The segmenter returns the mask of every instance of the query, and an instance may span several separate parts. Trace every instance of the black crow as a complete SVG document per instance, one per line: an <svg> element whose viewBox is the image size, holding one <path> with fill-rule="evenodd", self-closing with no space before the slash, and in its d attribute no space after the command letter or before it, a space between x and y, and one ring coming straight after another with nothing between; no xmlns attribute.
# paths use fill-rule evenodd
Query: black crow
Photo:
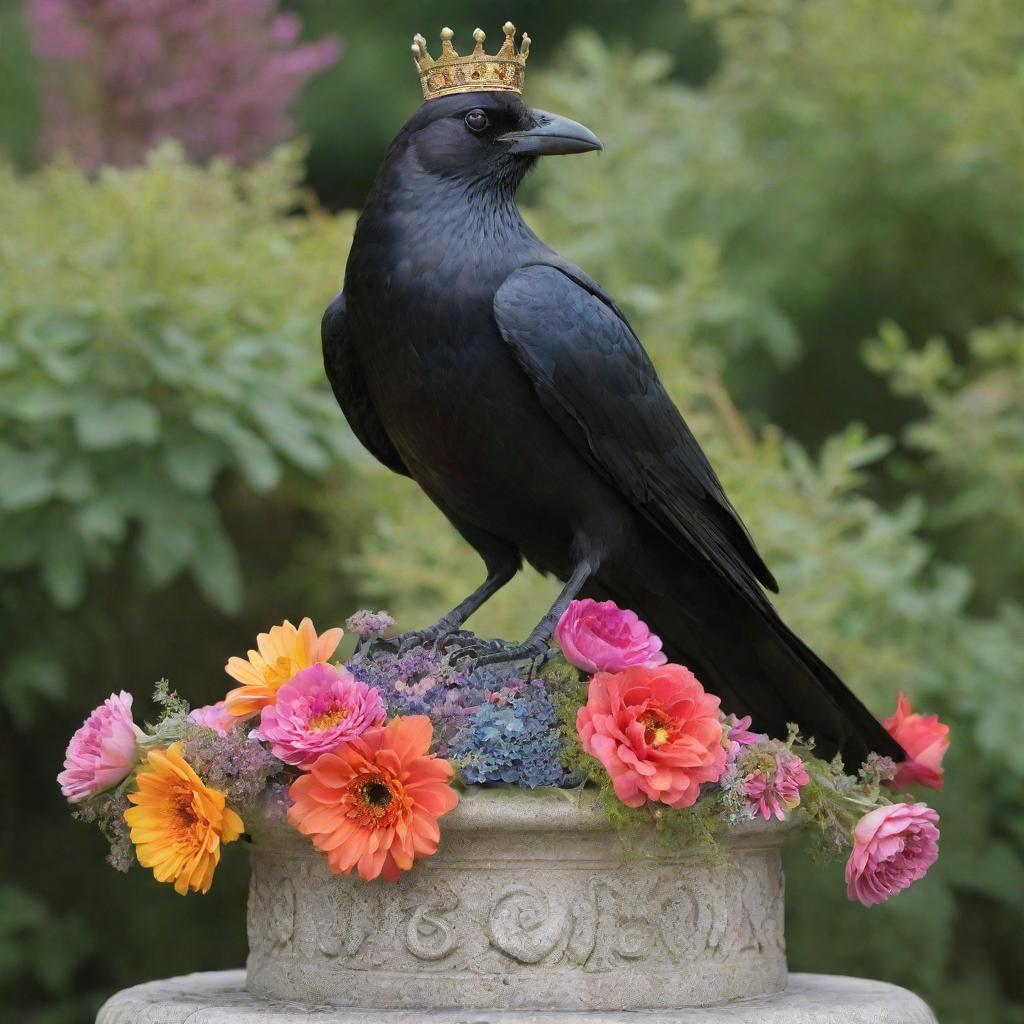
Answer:
<svg viewBox="0 0 1024 1024"><path fill-rule="evenodd" d="M546 649L557 621L571 600L584 594L632 608L662 637L670 659L689 666L730 712L752 715L754 728L781 737L794 721L827 758L840 751L849 769L858 766L871 751L899 758L903 754L872 715L829 668L783 623L763 591L777 586L703 452L662 385L646 352L615 302L590 276L546 246L525 224L515 203L516 190L539 156L597 151L602 145L590 130L569 119L528 108L513 91L480 91L428 99L402 129L386 155L355 231L342 291L323 318L322 339L327 374L348 422L364 446L389 469L414 479L485 562L486 581L421 637L437 639L451 633L519 570L523 559L566 582L560 597L523 644L498 648L502 657L528 658Z"/></svg>

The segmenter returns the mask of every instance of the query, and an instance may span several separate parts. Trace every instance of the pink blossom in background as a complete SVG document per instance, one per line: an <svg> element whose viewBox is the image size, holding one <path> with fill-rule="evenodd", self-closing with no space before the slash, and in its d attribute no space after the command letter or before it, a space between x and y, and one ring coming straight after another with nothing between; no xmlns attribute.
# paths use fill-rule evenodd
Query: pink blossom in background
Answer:
<svg viewBox="0 0 1024 1024"><path fill-rule="evenodd" d="M123 166L139 162L153 145L166 138L179 139L191 159L202 162L224 155L239 163L249 162L292 134L293 126L288 110L306 79L332 65L341 49L333 37L306 44L297 43L301 25L295 14L282 12L276 0L24 0L34 48L41 62L45 154L68 151L80 166L90 170L106 163Z"/></svg>
<svg viewBox="0 0 1024 1024"><path fill-rule="evenodd" d="M140 733L132 718L132 695L122 690L119 694L113 694L91 713L80 728L75 732L68 745L63 770L57 777L63 795L72 803L77 803L123 781L135 766L137 761L136 740Z"/></svg>
<svg viewBox="0 0 1024 1024"><path fill-rule="evenodd" d="M697 679L687 668L671 664L654 668L634 667L619 673L597 673L589 683L588 701L577 714L577 730L584 750L600 760L609 774L617 797L628 806L641 806L648 798L676 808L691 806L699 797L701 783L717 782L725 769L726 757L718 698L705 692Z"/></svg>
<svg viewBox="0 0 1024 1024"><path fill-rule="evenodd" d="M753 770L747 773L739 784L740 791L746 799L751 813L769 821L773 816L780 821L800 804L800 791L810 780L803 761L779 741L771 741L765 745L765 752L756 751L754 756L764 761Z"/></svg>
<svg viewBox="0 0 1024 1024"><path fill-rule="evenodd" d="M941 762L949 746L949 727L940 722L937 715L926 716L913 712L909 701L901 691L898 695L896 712L882 724L907 754L907 760L898 763L894 784L901 787L919 785L938 790L942 789L943 783Z"/></svg>
<svg viewBox="0 0 1024 1024"><path fill-rule="evenodd" d="M238 718L228 713L225 709L226 702L222 700L213 704L194 709L189 714L189 720L214 731L223 737L229 734L239 722Z"/></svg>
<svg viewBox="0 0 1024 1024"><path fill-rule="evenodd" d="M900 803L880 807L866 814L858 823L854 832L854 846L845 870L848 898L869 906L883 902L923 877L938 857L938 813L923 803Z"/></svg>
<svg viewBox="0 0 1024 1024"><path fill-rule="evenodd" d="M635 666L652 668L665 664L668 659L661 649L662 642L633 611L621 609L612 601L598 602L588 598L571 603L559 621L555 634L557 642L567 660L576 667L587 673L602 672L615 672Z"/></svg>
<svg viewBox="0 0 1024 1024"><path fill-rule="evenodd" d="M386 711L378 690L356 680L347 670L322 662L301 671L277 691L276 703L262 707L258 737L271 745L274 756L289 764L308 769L322 755L360 736L366 729L383 723Z"/></svg>

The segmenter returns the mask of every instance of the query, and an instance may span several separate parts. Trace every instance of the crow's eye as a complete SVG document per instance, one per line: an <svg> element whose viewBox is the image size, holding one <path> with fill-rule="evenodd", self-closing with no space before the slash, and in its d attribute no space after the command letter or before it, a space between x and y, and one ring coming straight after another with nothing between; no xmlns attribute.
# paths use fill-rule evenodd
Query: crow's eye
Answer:
<svg viewBox="0 0 1024 1024"><path fill-rule="evenodd" d="M489 125L489 119L482 109L473 109L465 116L465 123L470 130L476 133L483 132Z"/></svg>

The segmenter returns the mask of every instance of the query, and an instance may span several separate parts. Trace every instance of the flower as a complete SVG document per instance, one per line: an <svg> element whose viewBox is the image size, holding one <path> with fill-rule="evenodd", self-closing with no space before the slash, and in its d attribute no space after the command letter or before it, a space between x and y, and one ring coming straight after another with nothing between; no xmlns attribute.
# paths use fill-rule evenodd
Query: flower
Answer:
<svg viewBox="0 0 1024 1024"><path fill-rule="evenodd" d="M509 686L497 692L492 692L455 736L451 745L451 755L458 765L463 779L469 783L505 782L532 788L540 786L558 786L566 782L566 773L560 761L565 747L565 738L559 727L555 708L542 682L535 679L513 691Z"/></svg>
<svg viewBox="0 0 1024 1024"><path fill-rule="evenodd" d="M182 755L182 743L176 743L165 750L151 750L148 755L148 768L136 775L137 790L128 794L128 799L134 806L124 812L139 863L144 867L151 868L158 882L173 882L176 893L184 894L189 890L208 892L220 855L221 844L236 841L245 829L241 818L226 805L224 794L205 785Z"/></svg>
<svg viewBox="0 0 1024 1024"><path fill-rule="evenodd" d="M773 815L778 820L784 820L787 812L796 808L800 802L800 789L809 783L810 778L802 760L779 741L768 741L761 749L753 751L750 756L754 763L753 771L748 771L739 784L739 790L746 799L750 814L769 820ZM746 766L745 759L740 764L741 769Z"/></svg>
<svg viewBox="0 0 1024 1024"><path fill-rule="evenodd" d="M901 691L898 695L896 712L883 722L884 727L909 756L906 760L898 764L894 784L901 787L917 784L941 791L943 783L941 762L949 746L949 727L940 722L937 715L926 716L913 712L910 703Z"/></svg>
<svg viewBox="0 0 1024 1024"><path fill-rule="evenodd" d="M364 609L356 612L346 620L346 626L349 631L359 636L361 640L367 640L380 636L395 625L395 619L385 611L374 612Z"/></svg>
<svg viewBox="0 0 1024 1024"><path fill-rule="evenodd" d="M226 701L221 701L192 710L188 717L189 721L211 730L222 736L228 735L238 723L238 719L225 710Z"/></svg>
<svg viewBox="0 0 1024 1024"><path fill-rule="evenodd" d="M566 659L576 667L586 672L614 672L636 666L652 668L665 664L668 657L661 651L662 643L632 611L621 609L611 600L599 603L589 598L572 602L562 616L556 628L556 639Z"/></svg>
<svg viewBox="0 0 1024 1024"><path fill-rule="evenodd" d="M319 638L309 617L302 619L297 629L289 620L257 636L257 651L249 650L248 662L238 657L230 658L225 668L227 674L244 685L228 692L225 703L227 712L239 719L248 719L259 713L264 706L274 703L277 691L300 671L314 664L328 662L343 637L343 630L339 628L328 629Z"/></svg>
<svg viewBox="0 0 1024 1024"><path fill-rule="evenodd" d="M671 664L656 668L635 667L616 674L600 672L590 681L587 704L578 710L577 728L584 750L600 760L609 773L618 799L630 806L641 806L646 797L676 808L691 806L698 798L701 783L718 781L725 767L726 757L718 698L705 692L697 678L685 667Z"/></svg>
<svg viewBox="0 0 1024 1024"><path fill-rule="evenodd" d="M371 728L350 743L320 757L308 772L293 783L289 791L293 801L287 819L302 833L311 837L314 847L326 854L332 872L347 874L355 868L364 881L380 876L395 882L402 871L410 869L416 858L435 854L441 833L436 819L455 808L459 797L449 784L454 772L449 762L428 753L432 737L431 721L425 715L394 719L385 726Z"/></svg>
<svg viewBox="0 0 1024 1024"><path fill-rule="evenodd" d="M72 803L77 803L118 784L128 776L137 762L136 740L142 734L132 719L132 696L124 691L113 694L92 712L72 737L67 747L63 770L57 777L63 795Z"/></svg>
<svg viewBox="0 0 1024 1024"><path fill-rule="evenodd" d="M349 671L324 664L316 664L300 672L277 692L276 704L263 706L258 736L270 745L274 755L286 763L308 769L320 755L358 737L369 727L379 725L384 721L386 710L378 691L355 679Z"/></svg>
<svg viewBox="0 0 1024 1024"><path fill-rule="evenodd" d="M923 803L898 803L877 808L861 817L854 831L854 845L845 870L848 897L867 906L883 902L924 876L938 856L938 814Z"/></svg>
<svg viewBox="0 0 1024 1024"><path fill-rule="evenodd" d="M766 734L750 732L752 721L751 716L738 717L733 714L720 717L725 733L723 741L727 752L727 761L734 761L741 755L744 749L754 744L768 739Z"/></svg>

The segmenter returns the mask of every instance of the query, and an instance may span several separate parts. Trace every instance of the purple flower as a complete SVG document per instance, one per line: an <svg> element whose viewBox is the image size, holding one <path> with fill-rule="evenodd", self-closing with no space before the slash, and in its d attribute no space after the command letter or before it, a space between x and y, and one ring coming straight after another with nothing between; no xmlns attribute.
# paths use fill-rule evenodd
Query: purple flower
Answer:
<svg viewBox="0 0 1024 1024"><path fill-rule="evenodd" d="M346 620L346 626L349 631L357 635L363 640L371 639L382 635L395 625L395 619L384 610L374 612L364 609L356 612Z"/></svg>
<svg viewBox="0 0 1024 1024"><path fill-rule="evenodd" d="M274 755L282 761L305 769L311 767L318 757L358 737L367 729L384 721L386 709L378 691L357 680L347 670L320 663L303 670L278 690L275 704L265 706L261 712L259 737L270 745Z"/></svg>
<svg viewBox="0 0 1024 1024"><path fill-rule="evenodd" d="M337 58L340 44L331 38L300 45L298 18L279 10L279 0L88 0L27 0L27 18L35 49L42 65L45 152L68 151L87 170L105 163L127 165L138 162L152 146L164 138L177 138L194 161L206 161L221 154L241 163L250 162L293 131L288 109L306 79L330 66Z"/></svg>

